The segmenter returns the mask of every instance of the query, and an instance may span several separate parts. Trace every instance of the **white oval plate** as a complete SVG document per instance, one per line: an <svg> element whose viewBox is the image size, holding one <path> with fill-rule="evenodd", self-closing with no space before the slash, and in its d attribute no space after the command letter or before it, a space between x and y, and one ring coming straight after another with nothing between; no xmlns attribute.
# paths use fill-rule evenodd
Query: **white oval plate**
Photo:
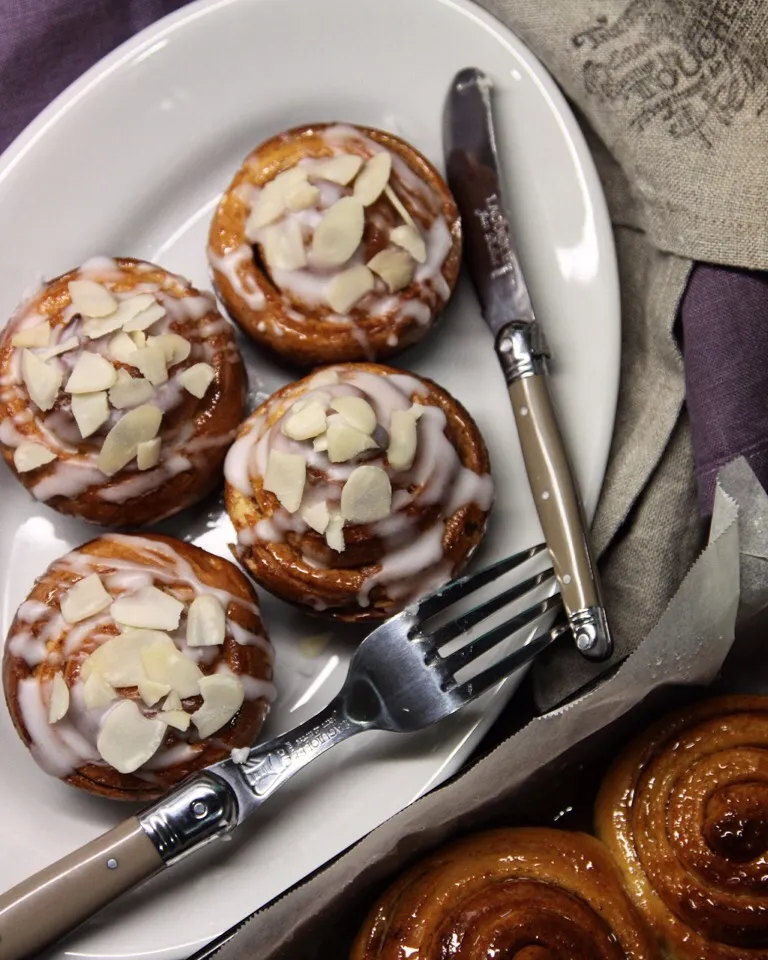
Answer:
<svg viewBox="0 0 768 960"><path fill-rule="evenodd" d="M471 64L484 68L495 81L500 147L524 269L553 353L554 391L590 516L599 493L610 443L618 385L620 331L617 274L609 220L590 155L565 101L539 63L509 31L466 0L200 0L148 29L101 62L59 98L8 150L0 162L0 312L5 317L39 275L53 276L98 253L145 257L208 287L205 234L217 196L250 148L274 133L302 122L340 119L396 131L441 165L441 116L445 93L456 70ZM217 844L106 910L53 952L56 957L180 959L274 897L455 771L494 720L514 686L510 685L421 736L363 735L325 756L275 798L227 844ZM489 442L498 496L487 539L478 559L486 562L538 541L541 536L525 475L505 387L473 295L464 280L437 332L396 362L435 379L468 406ZM112 826L129 812L124 806L89 797L48 778L36 767L0 710L3 829L0 887L6 888ZM319 710L340 687L352 648L351 637L265 596L263 612L277 649L278 698L265 733L272 736ZM3 633L36 576L56 557L97 531L37 504L3 471L0 504ZM229 521L213 506L170 528L216 553L228 556ZM287 374L249 351L252 394L262 397L285 381ZM306 638L332 632L324 651L309 656Z"/></svg>

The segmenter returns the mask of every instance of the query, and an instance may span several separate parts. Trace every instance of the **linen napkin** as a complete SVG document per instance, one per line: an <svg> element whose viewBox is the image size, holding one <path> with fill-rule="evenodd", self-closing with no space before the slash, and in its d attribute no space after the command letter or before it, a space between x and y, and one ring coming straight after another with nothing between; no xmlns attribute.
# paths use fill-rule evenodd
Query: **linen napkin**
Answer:
<svg viewBox="0 0 768 960"><path fill-rule="evenodd" d="M764 483L768 480L768 407L768 365L760 348L766 337L767 288L761 275L728 267L764 270L768 264L768 232L764 227L768 177L768 132L763 115L768 98L768 60L764 38L768 17L766 0L558 0L480 0L482 4L515 31L548 68L575 107L595 157L614 224L622 286L623 355L620 399L612 452L593 531L617 648L611 666L631 652L659 617L701 546L705 527L697 512L695 479L699 480L699 502L705 517L710 512L717 469L738 454L744 454ZM590 665L563 644L536 666L537 695L543 709L554 705L597 677L603 667Z"/></svg>

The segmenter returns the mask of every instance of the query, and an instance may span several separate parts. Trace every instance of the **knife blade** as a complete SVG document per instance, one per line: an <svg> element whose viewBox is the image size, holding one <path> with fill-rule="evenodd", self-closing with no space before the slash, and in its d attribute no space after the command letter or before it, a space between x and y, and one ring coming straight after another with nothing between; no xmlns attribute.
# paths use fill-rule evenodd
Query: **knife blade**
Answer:
<svg viewBox="0 0 768 960"><path fill-rule="evenodd" d="M513 235L506 211L493 123L490 79L478 68L466 68L456 75L449 90L444 113L444 146L448 181L461 213L464 238L464 256L484 317L494 335L496 352L507 382L532 493L577 648L587 659L604 660L612 653L612 642L588 536L582 504L558 424L547 383L548 348L533 308L513 240Z"/></svg>

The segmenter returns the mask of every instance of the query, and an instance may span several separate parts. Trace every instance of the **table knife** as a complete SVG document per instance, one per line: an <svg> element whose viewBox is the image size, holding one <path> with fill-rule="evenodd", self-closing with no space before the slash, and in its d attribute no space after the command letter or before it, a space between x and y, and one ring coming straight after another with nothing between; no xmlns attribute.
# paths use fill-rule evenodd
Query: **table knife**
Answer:
<svg viewBox="0 0 768 960"><path fill-rule="evenodd" d="M546 362L549 356L544 336L537 321L516 252L504 202L494 133L490 80L480 69L468 68L457 73L449 91L444 114L444 144L448 181L461 213L464 238L464 256L484 317L495 337L495 348L508 388L532 492L576 645L580 652L589 659L602 660L611 655L612 644L581 501L557 421L547 382Z"/></svg>

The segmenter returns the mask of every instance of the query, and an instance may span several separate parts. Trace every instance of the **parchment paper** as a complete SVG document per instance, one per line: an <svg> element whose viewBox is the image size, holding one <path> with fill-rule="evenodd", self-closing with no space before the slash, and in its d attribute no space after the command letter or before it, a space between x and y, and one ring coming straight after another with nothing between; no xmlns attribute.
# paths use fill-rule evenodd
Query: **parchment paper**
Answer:
<svg viewBox="0 0 768 960"><path fill-rule="evenodd" d="M688 573L665 612L633 655L609 678L568 705L529 722L525 727L454 781L420 799L373 832L314 878L254 916L216 955L218 960L265 960L345 957L350 937L375 896L407 864L447 838L494 822L515 823L553 783L575 782L578 765L601 754L608 757L638 723L645 722L689 694L691 688L709 685L718 678L734 641L740 594L740 568L746 579L740 614L751 617L768 606L768 587L762 573L768 573L768 499L744 461L737 461L724 471L717 493L709 544ZM759 687L755 671L745 671L743 663L737 671L725 671L721 682L737 689L739 677L749 674L751 690ZM755 643L759 648L759 629L737 657L754 657Z"/></svg>

